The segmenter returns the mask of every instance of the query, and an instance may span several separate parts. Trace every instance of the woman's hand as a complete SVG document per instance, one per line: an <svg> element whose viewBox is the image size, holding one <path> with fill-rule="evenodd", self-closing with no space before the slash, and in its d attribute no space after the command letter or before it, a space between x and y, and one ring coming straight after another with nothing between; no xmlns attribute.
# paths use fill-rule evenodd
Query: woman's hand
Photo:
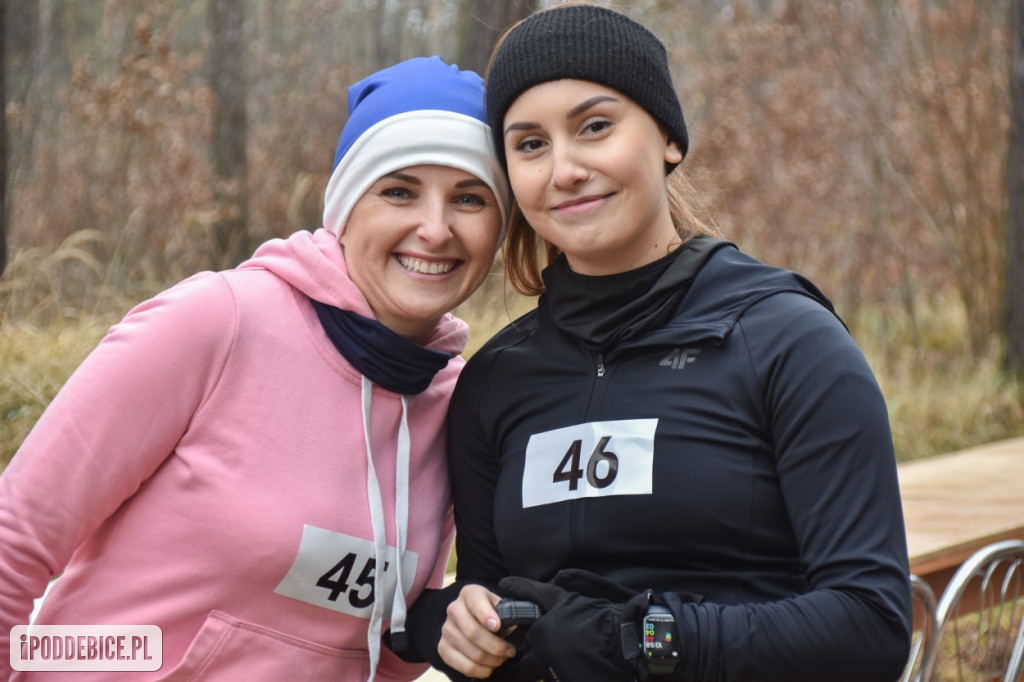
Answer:
<svg viewBox="0 0 1024 682"><path fill-rule="evenodd" d="M442 628L442 634L438 647L438 652L446 664L466 676L481 679L489 677L495 669L515 654L515 648L496 634L502 626L494 607L500 600L499 596L478 585L467 585L460 592L458 598L447 606L447 619Z"/></svg>

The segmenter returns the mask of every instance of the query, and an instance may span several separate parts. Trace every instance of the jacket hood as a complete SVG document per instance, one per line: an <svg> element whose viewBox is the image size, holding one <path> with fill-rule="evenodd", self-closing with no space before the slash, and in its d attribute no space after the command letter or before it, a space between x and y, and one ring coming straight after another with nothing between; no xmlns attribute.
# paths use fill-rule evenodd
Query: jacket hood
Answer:
<svg viewBox="0 0 1024 682"><path fill-rule="evenodd" d="M684 342L723 341L749 307L769 297L786 292L811 297L835 315L831 302L814 284L798 273L765 264L742 252L732 242L699 235L691 241L673 263L646 292L634 293L635 299L625 306L614 297L622 297L616 290L624 286L621 275L588 278L570 274L558 276L558 303L552 293L556 287L549 286L532 315L539 315L569 335L579 339L592 348L605 351L657 344L673 345ZM629 328L630 333L610 342L599 326L583 324L595 320L599 311L621 328ZM545 278L557 275L555 263L545 270ZM671 306L667 316L656 312L667 305ZM570 324L572 314L577 317L575 327ZM569 272L563 262L562 271Z"/></svg>
<svg viewBox="0 0 1024 682"><path fill-rule="evenodd" d="M680 303L678 311L666 325L652 336L659 339L662 332L676 339L693 340L700 338L726 338L747 309L761 301L780 293L793 293L814 299L838 318L832 303L811 281L796 272L764 264L739 250L734 244L726 243L723 248L717 248L697 275L690 290Z"/></svg>
<svg viewBox="0 0 1024 682"><path fill-rule="evenodd" d="M238 269L262 269L273 273L308 297L337 308L350 311L370 319L377 319L362 293L349 277L342 249L336 237L322 227L314 232L298 231L286 238L269 240L260 246L251 258L239 265ZM468 340L468 324L448 312L441 319L425 345L432 350L444 351L458 355L462 352Z"/></svg>

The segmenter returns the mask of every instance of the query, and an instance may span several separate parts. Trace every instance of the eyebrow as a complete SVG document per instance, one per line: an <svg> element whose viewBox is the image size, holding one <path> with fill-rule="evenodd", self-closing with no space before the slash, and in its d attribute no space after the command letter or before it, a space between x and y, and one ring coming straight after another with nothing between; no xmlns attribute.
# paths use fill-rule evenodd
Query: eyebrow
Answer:
<svg viewBox="0 0 1024 682"><path fill-rule="evenodd" d="M600 103L608 101L615 102L620 101L616 98L609 95L598 95L586 100L572 109L567 113L566 118L570 119L584 112L590 108Z"/></svg>
<svg viewBox="0 0 1024 682"><path fill-rule="evenodd" d="M581 114L600 103L609 101L612 102L619 102L618 98L608 95L597 95L582 102L571 109L566 114L566 119L569 120ZM506 135L513 131L522 130L531 130L541 127L538 123L526 121L524 122L515 122L506 127L504 133Z"/></svg>
<svg viewBox="0 0 1024 682"><path fill-rule="evenodd" d="M416 185L423 185L422 181L416 176L407 174L400 171L396 171L386 174L381 178L390 178ZM478 186L487 187L487 184L482 180L476 177L472 177L459 181L455 185L456 188L474 187Z"/></svg>
<svg viewBox="0 0 1024 682"><path fill-rule="evenodd" d="M406 174L399 171L395 171L383 175L382 178L392 178L412 184L421 185L422 183L418 177Z"/></svg>

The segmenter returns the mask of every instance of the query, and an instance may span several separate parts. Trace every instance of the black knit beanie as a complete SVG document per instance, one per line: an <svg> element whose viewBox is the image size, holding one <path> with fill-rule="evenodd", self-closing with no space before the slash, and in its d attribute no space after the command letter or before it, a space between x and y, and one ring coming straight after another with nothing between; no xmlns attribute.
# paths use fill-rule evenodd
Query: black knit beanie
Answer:
<svg viewBox="0 0 1024 682"><path fill-rule="evenodd" d="M663 126L672 140L678 144L684 158L688 149L688 135L681 106L671 78L666 50L660 40L646 28L618 11L595 5L577 4L561 6L538 12L513 27L498 47L492 59L486 82L487 114L497 150L503 164L507 164L504 151L503 122L507 110L524 91L541 83L565 78L590 81L617 90L635 101ZM677 164L669 164L666 169L668 173Z"/></svg>

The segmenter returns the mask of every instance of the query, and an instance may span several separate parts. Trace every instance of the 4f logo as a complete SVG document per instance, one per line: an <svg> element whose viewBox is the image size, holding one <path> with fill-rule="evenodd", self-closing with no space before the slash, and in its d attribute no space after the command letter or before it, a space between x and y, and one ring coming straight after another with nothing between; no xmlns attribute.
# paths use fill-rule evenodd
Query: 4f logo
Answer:
<svg viewBox="0 0 1024 682"><path fill-rule="evenodd" d="M675 349L658 364L661 366L665 366L680 370L685 369L686 365L695 361L696 356L700 354L701 350L696 348L680 349Z"/></svg>

